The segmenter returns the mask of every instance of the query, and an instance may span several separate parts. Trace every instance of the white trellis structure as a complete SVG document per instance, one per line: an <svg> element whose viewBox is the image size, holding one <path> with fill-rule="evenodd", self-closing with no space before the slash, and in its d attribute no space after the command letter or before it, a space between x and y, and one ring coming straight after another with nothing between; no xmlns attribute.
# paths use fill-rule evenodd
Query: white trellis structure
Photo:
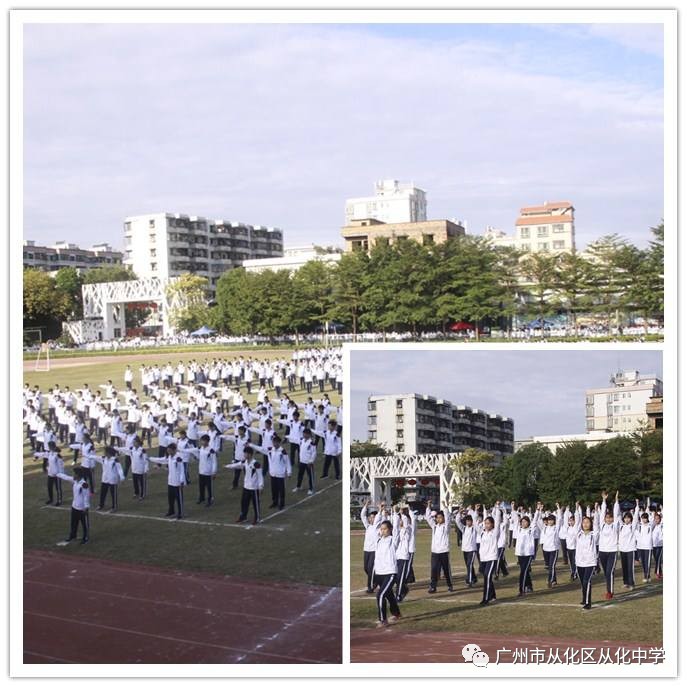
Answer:
<svg viewBox="0 0 687 687"><path fill-rule="evenodd" d="M453 487L459 484L458 475L450 468L449 463L461 454L430 454L410 455L396 454L388 456L364 457L350 458L350 492L369 493L373 503L389 496L392 480L400 478L440 477L440 499L442 504L453 505Z"/></svg>
<svg viewBox="0 0 687 687"><path fill-rule="evenodd" d="M79 344L89 341L106 340L126 336L124 309L123 304L133 302L157 302L163 336L173 335L175 332L169 321L169 311L179 305L177 299L171 300L167 294L167 286L176 280L153 277L135 280L82 285L82 295L84 320L63 323L63 329L68 332L74 341Z"/></svg>

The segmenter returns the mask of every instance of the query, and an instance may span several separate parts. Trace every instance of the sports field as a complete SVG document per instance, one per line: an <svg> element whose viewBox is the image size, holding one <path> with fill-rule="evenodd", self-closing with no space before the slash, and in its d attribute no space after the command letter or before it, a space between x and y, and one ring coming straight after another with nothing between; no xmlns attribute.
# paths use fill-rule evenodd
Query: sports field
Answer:
<svg viewBox="0 0 687 687"><path fill-rule="evenodd" d="M482 596L482 579L471 589L465 585L466 568L454 534L451 552L451 567L455 592L449 593L443 580L439 581L437 594L428 595L431 533L425 523L419 523L414 568L417 582L411 586L411 592L401 604L401 620L384 631L383 635L396 636L418 632L424 641L414 644L421 653L430 637L441 643L441 633L450 638L454 632L483 636L481 643L519 641L524 638L543 638L550 643L566 640L603 644L607 641L657 647L662 644L662 582L654 580L643 585L640 568L636 568L637 585L633 591L623 590L620 563L616 567L614 600L604 602L605 585L602 573L593 578L593 609L585 612L580 606L581 595L579 581L571 582L569 570L560 556L557 567L558 586L549 590L541 549L531 570L535 593L518 598L518 570L512 549L506 550L510 575L495 581L497 600L486 607L479 607ZM375 636L365 630L374 627L376 619L375 595L365 594L366 578L362 565L363 528L354 525L351 531L351 602L352 660L383 660L372 655ZM366 638L360 643L366 658L356 657L356 638ZM405 657L388 660L413 661L411 653L406 647Z"/></svg>
<svg viewBox="0 0 687 687"><path fill-rule="evenodd" d="M232 491L233 472L222 467L232 461L233 445L227 441L219 461L220 469L215 484L215 504L210 508L197 504L197 469L191 466L192 483L185 488L185 518L179 521L163 517L167 509L167 472L151 463L147 498L142 502L133 499L133 486L130 478L120 485L118 512L96 512L97 496L91 499L91 540L84 546L75 541L66 546L56 546L68 533L71 489L66 484L64 505L59 508L44 505L47 499L46 480L40 461L33 461L29 445L24 441L24 547L26 556L40 551L81 560L83 565L96 561L147 567L147 575L173 572L183 580L184 574L207 575L237 585L231 592L233 611L249 610L252 585L262 585L264 597L280 599L271 603L271 626L264 630L270 636L275 632L275 618L292 625L302 612L307 614L298 621L307 622L308 603L293 616L285 595L274 595L274 584L290 590L312 586L312 605L324 604L335 635L340 638L341 532L341 481L317 479L314 495L308 496L306 490L296 493L290 492L297 482L294 475L287 484L286 505L283 511L269 510L269 481L263 493L263 521L255 526L236 523L242 487ZM137 367L145 358L110 357L56 360L51 372L25 372L24 380L45 390L55 384L76 389L87 383L94 388L112 378L116 388L123 388L123 372L129 361L135 371L134 386L140 386ZM144 357L153 362L214 358L217 353L191 353L162 354ZM226 357L242 355L271 359L290 356L291 351L230 351ZM323 652L319 659L337 661L340 657L340 639L334 652ZM61 451L68 473L71 467L71 450ZM306 400L305 391L290 395L298 402ZM336 392L326 389L333 404L340 402ZM315 472L318 479L323 465L319 456ZM152 455L157 455L155 438ZM252 404L254 395L246 397Z"/></svg>

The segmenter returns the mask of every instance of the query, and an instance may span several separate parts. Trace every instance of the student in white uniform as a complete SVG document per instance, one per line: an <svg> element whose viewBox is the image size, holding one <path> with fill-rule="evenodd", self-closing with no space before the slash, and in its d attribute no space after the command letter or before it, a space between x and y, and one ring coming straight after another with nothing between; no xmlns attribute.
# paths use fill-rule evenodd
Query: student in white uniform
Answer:
<svg viewBox="0 0 687 687"><path fill-rule="evenodd" d="M340 478L340 457L342 453L342 442L336 428L336 421L331 419L328 423L328 428L324 434L324 464L321 479L329 479L329 469L332 462L334 464L335 478L338 482ZM317 440L315 440L315 446L317 446Z"/></svg>
<svg viewBox="0 0 687 687"><path fill-rule="evenodd" d="M169 517L176 516L177 520L184 518L184 493L185 477L184 462L182 457L177 451L177 447L175 443L171 443L166 448L167 454L166 458L150 457L149 460L156 463L167 466L168 472L168 510L164 517Z"/></svg>
<svg viewBox="0 0 687 687"><path fill-rule="evenodd" d="M60 451L54 442L50 441L47 445L47 451L37 452L35 455L34 460L42 459L47 462L47 486L48 498L45 505L51 505L53 501L53 493L56 493L56 506L62 505L62 486L57 474L64 473L64 463L61 457Z"/></svg>
<svg viewBox="0 0 687 687"><path fill-rule="evenodd" d="M308 480L308 495L312 495L314 492L315 481L314 466L317 454L316 445L312 439L312 434L309 428L303 429L303 437L300 443L298 454L299 458L298 467L297 486L291 491L295 492L300 491L304 476L307 472Z"/></svg>
<svg viewBox="0 0 687 687"><path fill-rule="evenodd" d="M81 543L85 544L89 541L90 531L89 513L90 497L90 486L83 474L83 468L77 467L73 469L74 477L70 476L63 472L59 472L57 476L59 480L72 483L73 494L70 517L70 533L63 543L66 544L72 541L77 537L79 524L82 529L82 536Z"/></svg>
<svg viewBox="0 0 687 687"><path fill-rule="evenodd" d="M467 586L471 588L477 581L474 565L477 555L477 547L478 527L474 522L473 515L469 513L463 517L459 514L456 518L456 525L461 534L461 550L462 550L467 572L465 581Z"/></svg>
<svg viewBox="0 0 687 687"><path fill-rule="evenodd" d="M487 606L491 601L496 599L496 594L494 584L494 576L497 570L499 557L499 548L498 544L499 540L501 525L501 512L500 508L494 508L491 515L484 518L482 525L482 529L480 539L480 572L482 573L484 582L483 587L483 596L479 606Z"/></svg>
<svg viewBox="0 0 687 687"><path fill-rule="evenodd" d="M447 507L437 512L431 511L431 503L428 501L425 516L432 531L431 554L431 578L428 593L436 593L440 570L444 574L449 592L453 592L453 586L450 568L449 551L449 533L451 513Z"/></svg>
<svg viewBox="0 0 687 687"><path fill-rule="evenodd" d="M561 530L560 536L564 543L566 549L569 569L570 571L570 580L573 581L577 579L578 575L576 567L576 549L575 551L576 538L575 517L570 512L567 506L563 517L565 524Z"/></svg>
<svg viewBox="0 0 687 687"><path fill-rule="evenodd" d="M210 445L210 438L208 434L203 434L200 438L200 447L188 446L185 450L186 453L193 456L198 461L199 465L198 471L199 477L199 494L197 502L198 505L205 503L206 507L210 507L214 502L214 495L213 482L218 471L217 455L214 449Z"/></svg>
<svg viewBox="0 0 687 687"><path fill-rule="evenodd" d="M500 501L495 502L494 510L499 510L500 515L498 528L499 532L498 543L498 561L494 579L499 579L500 574L505 577L509 575L509 571L506 559L505 551L507 546L508 530L510 523L510 519L506 517Z"/></svg>
<svg viewBox="0 0 687 687"><path fill-rule="evenodd" d="M654 562L654 574L657 579L662 579L662 560L663 538L663 527L662 514L658 510L654 512L652 535L652 554Z"/></svg>
<svg viewBox="0 0 687 687"><path fill-rule="evenodd" d="M409 518L401 512L401 506L397 505L394 510L392 525L394 532L397 532L398 540L396 551L397 566L396 589L396 600L400 604L408 593L407 580L410 556L409 547L411 536L411 526Z"/></svg>
<svg viewBox="0 0 687 687"><path fill-rule="evenodd" d="M148 456L142 444L141 440L138 436L134 436L130 446L122 448L116 448L115 450L126 455L127 459L126 463L130 466L134 491L133 498L138 498L139 501L143 500L147 494L147 474L149 469ZM126 476L126 467L124 472Z"/></svg>
<svg viewBox="0 0 687 687"><path fill-rule="evenodd" d="M582 605L585 610L592 609L592 580L597 560L597 543L598 533L594 531L592 518L588 515L582 516L581 506L577 502L575 514L576 546L576 564L582 591Z"/></svg>
<svg viewBox="0 0 687 687"><path fill-rule="evenodd" d="M637 499L634 511L624 513L619 527L618 536L618 546L620 554L623 579L623 585L625 589L633 589L635 585L634 563L635 563L636 540L635 535L639 520L639 500Z"/></svg>
<svg viewBox="0 0 687 687"><path fill-rule="evenodd" d="M535 543L534 528L531 526L532 522L528 515L523 515L516 523L514 529L513 534L516 541L515 552L520 570L519 579L519 592L518 596L525 596L526 593L533 591L531 575L531 566L534 559L535 547ZM534 517L534 521L538 523L541 517L541 506L535 512ZM512 503L513 509L516 505Z"/></svg>
<svg viewBox="0 0 687 687"><path fill-rule="evenodd" d="M237 462L224 466L237 471L244 470L244 479L242 496L241 501L241 510L237 522L240 523L247 521L249 508L252 506L254 514L253 525L257 525L260 521L261 517L260 502L260 494L264 486L264 481L261 466L258 462L253 459L253 449L250 445L245 447L245 460L241 462Z"/></svg>
<svg viewBox="0 0 687 687"><path fill-rule="evenodd" d="M270 443L264 442L260 445L250 444L253 449L261 453L265 456L264 460L267 465L270 481L272 501L269 507L270 509L275 508L282 510L285 505L285 487L286 481L291 475L291 464L288 456L281 445L281 439L278 434L272 433ZM263 476L265 472L263 469Z"/></svg>
<svg viewBox="0 0 687 687"><path fill-rule="evenodd" d="M381 519L381 507L379 512L369 512L370 501L367 499L361 511L360 517L365 529L365 533L363 551L364 555L363 560L363 567L367 577L367 586L366 593L370 594L374 592L374 560L378 535L377 531L377 527ZM379 514L379 520L376 518Z"/></svg>
<svg viewBox="0 0 687 687"><path fill-rule="evenodd" d="M541 542L545 564L548 574L547 586L550 588L557 585L557 573L556 568L560 546L560 531L563 524L563 516L560 504L556 503L556 512L548 514L544 519L544 524L541 528Z"/></svg>
<svg viewBox="0 0 687 687"><path fill-rule="evenodd" d="M637 552L643 572L643 582L648 583L651 577L650 568L652 548L652 536L653 524L650 520L650 514L648 508L648 500L646 510L641 514L639 523L635 532Z"/></svg>
<svg viewBox="0 0 687 687"><path fill-rule="evenodd" d="M599 514L598 537L599 561L603 570L606 583L606 589L605 600L613 599L614 589L614 575L619 543L619 531L621 523L619 502L617 491L613 511L609 511L607 507L608 494L604 491L601 496L602 500Z"/></svg>
<svg viewBox="0 0 687 687"><path fill-rule="evenodd" d="M122 467L117 458L116 453L113 447L107 446L105 449L105 456L101 457L93 454L92 459L101 464L102 468L100 498L97 510L103 510L108 493L111 493L112 503L111 512L115 512L118 508L118 489L119 483L125 479Z"/></svg>
<svg viewBox="0 0 687 687"><path fill-rule="evenodd" d="M377 627L383 627L398 620L401 615L393 589L397 571L397 564L396 551L399 540L399 532L395 531L389 520L384 520L379 522L377 529L378 537L376 543L374 569L374 584L378 587L377 596L377 602L378 616ZM392 616L388 618L387 604Z"/></svg>

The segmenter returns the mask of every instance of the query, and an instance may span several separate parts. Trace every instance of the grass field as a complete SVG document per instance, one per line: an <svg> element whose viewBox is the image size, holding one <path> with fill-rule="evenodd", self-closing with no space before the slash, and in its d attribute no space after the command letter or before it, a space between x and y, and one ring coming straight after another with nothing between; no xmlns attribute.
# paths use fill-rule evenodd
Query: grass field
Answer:
<svg viewBox="0 0 687 687"><path fill-rule="evenodd" d="M470 590L464 583L466 572L462 554L457 547L454 537L451 553L451 568L454 579L454 593L448 594L444 580L440 580L436 595L428 595L431 535L429 528L422 523L418 532L414 568L417 581L401 605L402 620L392 628L394 632L442 631L447 632L465 631L510 636L542 636L593 641L607 639L650 643L660 647L662 638L662 582L653 580L642 585L641 576L636 568L637 586L633 592L622 589L622 575L619 561L616 568L615 596L612 601L602 601L605 590L603 575L594 576L592 589L593 609L585 612L579 605L581 596L579 581L570 582L568 569L561 557L557 566L558 586L548 590L541 548L532 569L534 592L523 599L517 598L518 572L512 548L506 552L510 575L496 581L497 602L483 608L478 605L482 597L482 578L480 574L478 584ZM351 531L351 628L372 628L376 620L375 596L365 594L366 578L362 566L363 529L355 526Z"/></svg>
<svg viewBox="0 0 687 687"><path fill-rule="evenodd" d="M210 572L264 580L275 580L333 586L341 585L341 483L333 480L317 480L315 494L307 498L306 491L291 493L296 481L294 476L287 484L286 507L282 512L266 509L270 502L269 481L263 493L263 522L255 527L235 524L239 511L241 489L231 490L233 472L221 467L215 483L215 503L210 509L197 504L197 469L191 468L193 483L185 488L185 520L171 521L162 517L167 510L166 471L151 464L147 499L142 502L133 499L133 486L130 478L120 486L119 511L113 514L96 512L97 496L92 499L90 542L85 546L74 543L57 549L55 544L68 534L71 489L65 488L65 503L61 509L46 506L46 480L39 461L34 461L27 441L24 445L24 548L56 550L62 553L153 565L179 570ZM115 360L70 361L69 366L57 367L50 372L27 372L24 376L26 383L37 384L44 390L55 384L77 388L87 382L93 388L109 379L122 388L127 356ZM290 355L291 351L283 349L271 351L233 350L227 356L254 355L271 359ZM194 351L192 355L173 354L148 356L152 362L171 356L175 359L217 358L217 351L205 354ZM227 441L219 465L230 463L234 446ZM68 473L71 467L71 451L62 451ZM303 391L291 395L299 403L307 397ZM335 392L328 390L330 399L336 405L340 399ZM321 457L317 457L316 476L321 473ZM140 382L136 366L135 386ZM152 455L157 455L154 441Z"/></svg>

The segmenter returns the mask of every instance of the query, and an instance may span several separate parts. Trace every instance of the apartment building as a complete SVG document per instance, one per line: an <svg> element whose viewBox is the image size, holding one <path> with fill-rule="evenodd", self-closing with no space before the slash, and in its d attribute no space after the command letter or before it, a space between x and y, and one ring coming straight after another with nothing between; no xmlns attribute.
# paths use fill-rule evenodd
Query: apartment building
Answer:
<svg viewBox="0 0 687 687"><path fill-rule="evenodd" d="M125 250L124 263L131 266L138 277L172 278L188 272L208 278L211 294L221 274L230 269L242 266L244 259L281 257L283 253L283 232L277 228L219 220L209 220L205 217L166 213L156 213L125 218L124 224Z"/></svg>
<svg viewBox="0 0 687 687"><path fill-rule="evenodd" d="M104 266L122 264L123 258L123 253L114 249L107 243L94 244L90 249L81 248L75 244L63 241L59 241L51 246L38 245L32 240L23 240L23 267L37 269L50 272L54 272L65 267L72 267L82 271Z"/></svg>
<svg viewBox="0 0 687 687"><path fill-rule="evenodd" d="M373 219L352 220L347 226L342 228L341 233L345 241L345 252L361 251L369 251L375 244L380 243L391 245L407 240L413 240L425 245L431 245L443 243L449 239L465 235L465 229L463 225L449 220L437 220L399 223L386 223Z"/></svg>
<svg viewBox="0 0 687 687"><path fill-rule="evenodd" d="M490 240L495 246L510 246L527 253L543 252L552 253L559 253L572 252L575 248L574 206L568 201L546 202L541 205L522 207L515 223L515 232L512 236L489 225L485 231L484 236Z"/></svg>
<svg viewBox="0 0 687 687"><path fill-rule="evenodd" d="M458 452L471 447L489 451L499 457L513 453L514 441L514 424L512 419L463 405L456 405L448 401L421 394L401 394L397 395L373 395L368 398L368 439L398 453L404 453L408 455Z"/></svg>
<svg viewBox="0 0 687 687"><path fill-rule="evenodd" d="M375 183L374 195L365 197L347 199L345 206L345 220L347 225L354 221L373 219L386 223L418 222L427 220L427 204L425 191L417 187L412 183L401 183L396 180L382 180Z"/></svg>
<svg viewBox="0 0 687 687"><path fill-rule="evenodd" d="M258 273L267 270L277 271L282 269L293 273L309 261L318 261L328 263L335 263L340 261L342 253L341 249L327 249L311 244L310 245L294 247L284 249L283 256L277 257L249 259L243 261L243 266L246 271Z"/></svg>

